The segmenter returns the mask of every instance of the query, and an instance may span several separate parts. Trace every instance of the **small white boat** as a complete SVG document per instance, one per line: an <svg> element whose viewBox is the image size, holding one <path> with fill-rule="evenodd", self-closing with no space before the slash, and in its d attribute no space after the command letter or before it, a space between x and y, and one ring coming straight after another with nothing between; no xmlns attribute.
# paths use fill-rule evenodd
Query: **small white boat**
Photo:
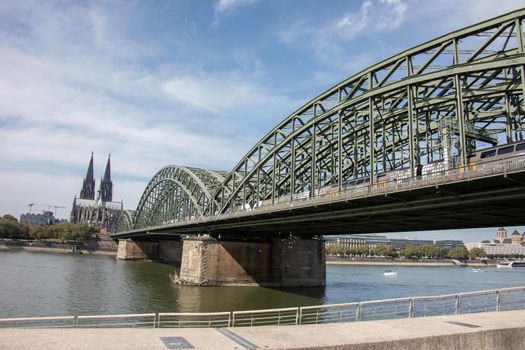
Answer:
<svg viewBox="0 0 525 350"><path fill-rule="evenodd" d="M468 266L468 264L464 262L460 261L456 259L453 259L452 262L455 266L459 266L464 267Z"/></svg>
<svg viewBox="0 0 525 350"><path fill-rule="evenodd" d="M384 270L386 271L382 274L385 276L396 276L397 274L397 272L390 270Z"/></svg>
<svg viewBox="0 0 525 350"><path fill-rule="evenodd" d="M497 268L525 268L525 261L513 261L509 262L503 262L496 264Z"/></svg>
<svg viewBox="0 0 525 350"><path fill-rule="evenodd" d="M470 270L475 273L482 272L482 270L480 269L474 269L476 268Z"/></svg>

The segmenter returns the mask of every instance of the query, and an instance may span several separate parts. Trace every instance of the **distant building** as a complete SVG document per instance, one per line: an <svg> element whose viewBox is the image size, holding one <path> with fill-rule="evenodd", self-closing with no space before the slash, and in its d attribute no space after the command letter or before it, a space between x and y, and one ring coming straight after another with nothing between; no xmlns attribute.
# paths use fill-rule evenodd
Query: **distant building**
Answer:
<svg viewBox="0 0 525 350"><path fill-rule="evenodd" d="M492 242L490 243L501 244L524 245L525 243L525 232L521 234L516 230L515 229L509 238L507 235L507 231L502 227L500 227L496 232L496 238L492 240Z"/></svg>
<svg viewBox="0 0 525 350"><path fill-rule="evenodd" d="M324 236L326 247L328 247L333 244L337 244L346 247L355 247L363 245L368 245L368 247L372 249L380 245L390 245L397 250L400 250L409 245L412 246L431 245L435 244L444 249L450 249L459 246L464 246L464 242L460 240L449 240L437 241L429 240L409 239L387 238L386 236L371 234L365 234L361 235L352 235Z"/></svg>
<svg viewBox="0 0 525 350"><path fill-rule="evenodd" d="M461 240L438 240L440 241L435 241L435 244L441 248L446 249L451 249L457 247L464 247L465 245L465 243Z"/></svg>
<svg viewBox="0 0 525 350"><path fill-rule="evenodd" d="M93 153L92 153L86 176L85 176L79 198L75 196L71 213L70 221L73 223L84 223L92 225L97 224L106 229L110 229L117 224L118 218L123 208L122 202L116 202L112 201L112 188L113 184L111 180L110 160L109 156L104 175L101 181L100 188L95 197L95 184L93 166Z"/></svg>
<svg viewBox="0 0 525 350"><path fill-rule="evenodd" d="M514 256L525 257L525 246L512 244L492 243L467 243L466 246L468 250L470 250L475 247L484 249L485 253L489 256Z"/></svg>
<svg viewBox="0 0 525 350"><path fill-rule="evenodd" d="M502 242L506 237L507 239L507 231L502 227L500 227L496 232L496 239L500 242Z"/></svg>
<svg viewBox="0 0 525 350"><path fill-rule="evenodd" d="M391 244L394 248L400 250L409 245L411 246L430 245L434 244L434 241L430 240L409 239L400 239L390 238Z"/></svg>
<svg viewBox="0 0 525 350"><path fill-rule="evenodd" d="M355 235L333 236L324 236L326 247L328 247L331 245L336 244L340 245L344 247L349 247L353 248L365 245L372 249L380 245L390 245L391 243L389 239L384 236L377 235L373 234L364 234L362 235Z"/></svg>
<svg viewBox="0 0 525 350"><path fill-rule="evenodd" d="M509 238L507 235L507 231L501 226L496 232L496 238L491 241L486 240L485 243L470 243L466 245L469 250L475 247L479 248L483 248L487 255L491 256L514 256L525 257L525 231L522 235L515 229Z"/></svg>
<svg viewBox="0 0 525 350"><path fill-rule="evenodd" d="M66 220L61 220L54 217L53 212L49 211L44 211L40 214L32 213L21 214L19 222L22 224L24 224L31 228L34 228L42 226L51 225L61 222Z"/></svg>

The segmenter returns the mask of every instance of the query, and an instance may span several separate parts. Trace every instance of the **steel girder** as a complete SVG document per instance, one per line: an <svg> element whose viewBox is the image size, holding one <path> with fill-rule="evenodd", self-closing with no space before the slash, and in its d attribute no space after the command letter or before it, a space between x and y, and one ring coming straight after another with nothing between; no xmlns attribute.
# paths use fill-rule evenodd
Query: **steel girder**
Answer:
<svg viewBox="0 0 525 350"><path fill-rule="evenodd" d="M134 219L135 211L131 210L124 210L119 217L116 227L115 231L118 232L124 232L133 229L133 223Z"/></svg>
<svg viewBox="0 0 525 350"><path fill-rule="evenodd" d="M313 196L327 188L339 189L360 178L367 178L373 183L377 174L404 168L410 169L413 177L417 166L450 159L450 167L466 164L468 152L492 145L525 139L524 86L524 68L525 62L523 24L525 10L519 10L446 35L405 51L379 63L343 81L298 109L261 139L240 161L213 195L212 205L205 214L212 215L250 209L300 197Z"/></svg>
<svg viewBox="0 0 525 350"><path fill-rule="evenodd" d="M312 197L327 189L339 191L356 180L366 178L373 184L376 175L398 169L409 169L413 177L418 166L446 160L449 168L466 164L469 152L489 146L525 139L525 71L524 28L525 8L451 33L405 51L368 68L336 85L299 108L274 128L253 147L229 173L174 166L165 167L154 176L144 191L131 226L134 230L148 227L255 208L302 197Z"/></svg>
<svg viewBox="0 0 525 350"><path fill-rule="evenodd" d="M212 195L224 180L225 173L203 169L171 165L163 168L155 174L147 186L139 202L134 218L132 228L136 229L165 224L202 217L208 208L214 201Z"/></svg>

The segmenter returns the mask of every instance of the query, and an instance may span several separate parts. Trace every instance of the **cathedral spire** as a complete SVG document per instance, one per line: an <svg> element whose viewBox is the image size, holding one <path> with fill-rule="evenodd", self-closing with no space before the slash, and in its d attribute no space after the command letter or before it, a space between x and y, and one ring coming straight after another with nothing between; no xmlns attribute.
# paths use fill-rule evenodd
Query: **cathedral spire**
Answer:
<svg viewBox="0 0 525 350"><path fill-rule="evenodd" d="M112 185L111 176L110 159L111 155L109 155L106 167L103 178L100 185L101 200L104 202L111 202L112 200Z"/></svg>
<svg viewBox="0 0 525 350"><path fill-rule="evenodd" d="M80 194L80 198L83 199L94 199L95 195L95 184L93 166L93 152L92 152L90 161L86 175L84 179L82 188Z"/></svg>

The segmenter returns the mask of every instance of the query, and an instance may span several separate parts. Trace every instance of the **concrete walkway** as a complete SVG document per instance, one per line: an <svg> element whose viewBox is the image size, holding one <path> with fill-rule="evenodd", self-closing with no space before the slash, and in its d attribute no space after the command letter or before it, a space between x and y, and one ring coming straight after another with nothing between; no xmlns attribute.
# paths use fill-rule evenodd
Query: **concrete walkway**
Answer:
<svg viewBox="0 0 525 350"><path fill-rule="evenodd" d="M525 349L525 311L515 311L483 313L454 316L443 316L423 318L317 325L214 329L141 329L0 329L0 349L169 349L278 349L372 349L376 350L435 349L489 350Z"/></svg>

